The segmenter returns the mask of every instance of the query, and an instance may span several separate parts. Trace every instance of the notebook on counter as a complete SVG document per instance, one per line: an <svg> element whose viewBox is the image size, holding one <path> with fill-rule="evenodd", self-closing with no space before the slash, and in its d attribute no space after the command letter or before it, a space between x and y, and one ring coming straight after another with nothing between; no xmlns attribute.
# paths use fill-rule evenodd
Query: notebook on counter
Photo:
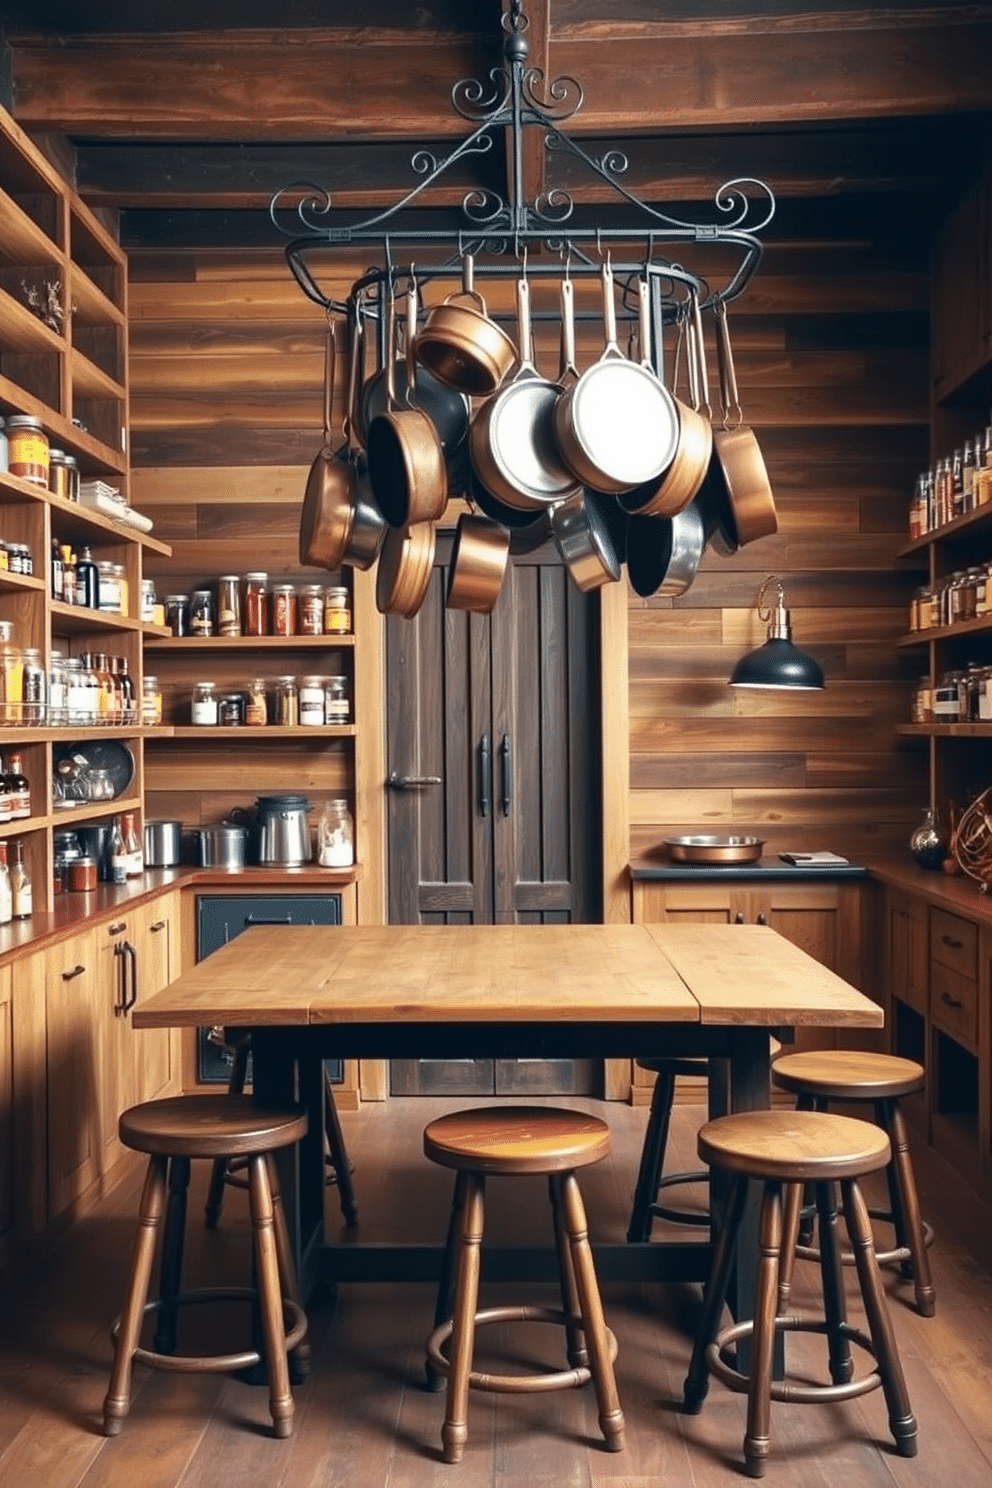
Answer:
<svg viewBox="0 0 992 1488"><path fill-rule="evenodd" d="M780 860L795 866L841 866L849 864L849 859L828 851L816 852L785 852L779 854Z"/></svg>

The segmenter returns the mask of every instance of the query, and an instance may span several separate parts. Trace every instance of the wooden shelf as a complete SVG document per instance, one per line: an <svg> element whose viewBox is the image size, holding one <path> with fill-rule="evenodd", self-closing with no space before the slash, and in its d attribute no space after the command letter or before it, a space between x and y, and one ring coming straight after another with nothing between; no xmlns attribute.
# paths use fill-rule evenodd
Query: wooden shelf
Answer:
<svg viewBox="0 0 992 1488"><path fill-rule="evenodd" d="M898 644L900 648L924 645L930 642L983 633L992 633L992 614L987 614L974 620L957 622L948 626L935 627L922 631L908 633L899 639Z"/></svg>
<svg viewBox="0 0 992 1488"><path fill-rule="evenodd" d="M42 266L51 267L61 272L63 257L59 247L40 226L35 223L6 191L0 188L0 250L15 263L22 263L26 266Z"/></svg>
<svg viewBox="0 0 992 1488"><path fill-rule="evenodd" d="M353 738L356 734L355 724L343 725L327 725L319 727L301 726L288 727L276 725L253 726L247 725L230 726L226 725L176 725L171 727L171 737L182 740L193 740L206 743L258 743L263 740L280 739L290 739L299 742L311 739Z"/></svg>
<svg viewBox="0 0 992 1488"><path fill-rule="evenodd" d="M65 351L64 338L48 326L25 305L4 289L0 287L0 349L34 354L49 353L59 356Z"/></svg>
<svg viewBox="0 0 992 1488"><path fill-rule="evenodd" d="M83 635L93 632L105 632L109 634L133 634L142 632L142 621L86 606L68 605L60 601L51 600L51 628L54 635Z"/></svg>
<svg viewBox="0 0 992 1488"><path fill-rule="evenodd" d="M896 731L899 735L929 738L992 738L992 722L973 722L969 723L937 724L898 724Z"/></svg>
<svg viewBox="0 0 992 1488"><path fill-rule="evenodd" d="M967 534L976 528L992 524L992 502L986 504L913 540L899 552L898 557L906 557L925 553L933 543Z"/></svg>
<svg viewBox="0 0 992 1488"><path fill-rule="evenodd" d="M176 637L169 633L154 642L154 650L203 651L285 651L323 650L329 648L353 648L355 643L354 634L323 634L319 636L297 635L291 637L273 636L201 637L197 636Z"/></svg>
<svg viewBox="0 0 992 1488"><path fill-rule="evenodd" d="M72 264L70 268L70 292L73 320L84 325L125 325L124 313L89 277L78 265Z"/></svg>
<svg viewBox="0 0 992 1488"><path fill-rule="evenodd" d="M120 402L122 406L122 420L126 393L124 388L95 363L86 356L77 348L72 348L70 360L70 371L74 396Z"/></svg>

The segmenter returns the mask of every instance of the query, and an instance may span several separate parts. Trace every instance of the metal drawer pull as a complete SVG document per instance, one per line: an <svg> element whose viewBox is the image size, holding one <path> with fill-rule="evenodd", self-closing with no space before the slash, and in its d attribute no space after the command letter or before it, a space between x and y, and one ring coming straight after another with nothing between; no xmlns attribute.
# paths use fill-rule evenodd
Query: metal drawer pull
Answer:
<svg viewBox="0 0 992 1488"><path fill-rule="evenodd" d="M479 746L479 814L484 818L488 816L490 804L491 766L490 740L488 733L484 733L481 738Z"/></svg>
<svg viewBox="0 0 992 1488"><path fill-rule="evenodd" d="M161 920L154 923L149 927L151 932L157 932L166 928L167 921Z"/></svg>
<svg viewBox="0 0 992 1488"><path fill-rule="evenodd" d="M510 815L512 804L512 772L511 745L509 736L505 733L502 738L501 747L503 786L502 813L505 817Z"/></svg>
<svg viewBox="0 0 992 1488"><path fill-rule="evenodd" d="M71 970L62 972L62 979L68 981L84 973L86 969L84 965L79 964Z"/></svg>
<svg viewBox="0 0 992 1488"><path fill-rule="evenodd" d="M760 911L756 918L756 923L761 926L767 926L767 920L766 915Z"/></svg>
<svg viewBox="0 0 992 1488"><path fill-rule="evenodd" d="M951 948L956 949L963 949L963 942L959 940L955 939L945 933L942 937L942 943Z"/></svg>
<svg viewBox="0 0 992 1488"><path fill-rule="evenodd" d="M735 916L734 924L745 924L745 919L744 915L742 911L738 911Z"/></svg>
<svg viewBox="0 0 992 1488"><path fill-rule="evenodd" d="M959 999L952 997L948 992L942 992L941 997L942 1003L952 1008L959 1008L963 1007L963 1002Z"/></svg>
<svg viewBox="0 0 992 1488"><path fill-rule="evenodd" d="M116 935L121 933L126 930L127 926L126 922L119 922L108 926L108 933L111 935Z"/></svg>
<svg viewBox="0 0 992 1488"><path fill-rule="evenodd" d="M244 919L244 925L246 928L253 925L269 925L292 924L292 918L290 914L286 914L284 917L272 919L266 918L255 918L253 914L249 914Z"/></svg>
<svg viewBox="0 0 992 1488"><path fill-rule="evenodd" d="M393 790L403 790L413 787L439 785L443 782L440 776L421 776L417 777L406 775L401 775L394 770L387 776L387 785Z"/></svg>

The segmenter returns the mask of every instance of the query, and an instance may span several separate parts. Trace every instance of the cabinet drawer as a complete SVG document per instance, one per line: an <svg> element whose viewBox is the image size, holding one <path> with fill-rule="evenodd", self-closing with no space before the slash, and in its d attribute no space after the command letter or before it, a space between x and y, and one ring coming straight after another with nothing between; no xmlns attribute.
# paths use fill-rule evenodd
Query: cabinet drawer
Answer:
<svg viewBox="0 0 992 1488"><path fill-rule="evenodd" d="M930 1007L932 1023L972 1050L977 1047L978 1013L978 988L976 979L965 977L943 965L935 964L932 969Z"/></svg>
<svg viewBox="0 0 992 1488"><path fill-rule="evenodd" d="M977 978L977 952L978 930L976 924L935 908L931 912L931 960L964 976L971 979Z"/></svg>

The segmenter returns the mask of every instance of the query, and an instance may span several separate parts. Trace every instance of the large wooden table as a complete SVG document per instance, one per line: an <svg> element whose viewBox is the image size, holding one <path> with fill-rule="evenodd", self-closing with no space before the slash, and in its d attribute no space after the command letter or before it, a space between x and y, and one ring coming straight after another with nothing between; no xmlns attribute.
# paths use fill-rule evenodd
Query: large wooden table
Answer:
<svg viewBox="0 0 992 1488"><path fill-rule="evenodd" d="M435 1278L441 1244L384 1246L359 1243L351 1243L328 1246L324 1234L322 1058L500 1057L611 1058L690 1054L710 1057L726 1078L710 1077L710 1113L764 1107L769 1101L769 1035L796 1026L879 1027L883 1018L879 1006L768 927L696 925L252 927L133 1010L135 1027L222 1025L252 1028L255 1098L267 1103L302 1098L311 1113L310 1133L286 1176L305 1290L316 1280ZM597 1263L603 1278L704 1279L709 1265L710 1245L689 1240L671 1243L598 1245ZM487 1256L489 1277L552 1275L552 1253L502 1249ZM753 1225L744 1240L737 1311L748 1311Z"/></svg>

